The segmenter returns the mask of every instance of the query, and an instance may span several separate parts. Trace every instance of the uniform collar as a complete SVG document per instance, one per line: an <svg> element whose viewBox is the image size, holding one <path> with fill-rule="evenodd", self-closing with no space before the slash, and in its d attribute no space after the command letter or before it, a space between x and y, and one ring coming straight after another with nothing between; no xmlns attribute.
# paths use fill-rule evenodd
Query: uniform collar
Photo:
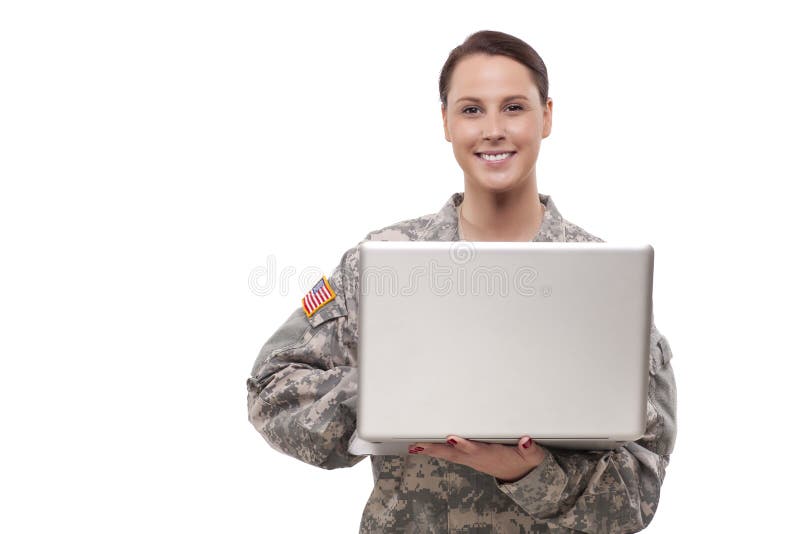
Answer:
<svg viewBox="0 0 800 534"><path fill-rule="evenodd" d="M456 208L463 202L464 192L457 192L452 195L440 210L433 218L426 229L421 239L433 241L458 241L458 213ZM564 221L550 196L539 193L539 198L545 209L544 217L539 230L533 241L541 242L548 241L565 241Z"/></svg>

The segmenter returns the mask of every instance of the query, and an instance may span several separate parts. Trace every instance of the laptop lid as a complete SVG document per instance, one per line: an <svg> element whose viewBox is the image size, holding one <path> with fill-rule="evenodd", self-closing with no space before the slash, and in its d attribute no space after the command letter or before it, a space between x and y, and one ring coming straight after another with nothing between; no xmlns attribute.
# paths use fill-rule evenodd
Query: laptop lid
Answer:
<svg viewBox="0 0 800 534"><path fill-rule="evenodd" d="M360 244L359 383L357 429L359 437L370 442L444 441L448 434L484 441L514 443L524 434L545 445L582 448L607 448L640 438L645 430L649 348L652 307L653 250L651 246L596 243L488 242L366 242Z"/></svg>

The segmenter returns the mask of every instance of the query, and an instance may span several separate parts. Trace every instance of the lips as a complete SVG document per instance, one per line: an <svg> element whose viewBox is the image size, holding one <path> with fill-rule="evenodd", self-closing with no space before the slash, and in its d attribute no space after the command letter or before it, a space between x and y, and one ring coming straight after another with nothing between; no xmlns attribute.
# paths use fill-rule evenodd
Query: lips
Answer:
<svg viewBox="0 0 800 534"><path fill-rule="evenodd" d="M481 152L475 153L475 156L483 162L490 165L498 165L511 160L516 153L515 151L489 151L485 152Z"/></svg>

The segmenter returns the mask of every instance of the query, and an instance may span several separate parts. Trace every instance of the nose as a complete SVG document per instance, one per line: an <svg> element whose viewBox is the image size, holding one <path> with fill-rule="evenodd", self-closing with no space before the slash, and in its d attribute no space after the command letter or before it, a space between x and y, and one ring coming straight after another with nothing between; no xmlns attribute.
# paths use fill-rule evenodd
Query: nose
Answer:
<svg viewBox="0 0 800 534"><path fill-rule="evenodd" d="M496 113L487 113L484 123L483 134L483 139L490 140L505 139L505 126L501 116Z"/></svg>

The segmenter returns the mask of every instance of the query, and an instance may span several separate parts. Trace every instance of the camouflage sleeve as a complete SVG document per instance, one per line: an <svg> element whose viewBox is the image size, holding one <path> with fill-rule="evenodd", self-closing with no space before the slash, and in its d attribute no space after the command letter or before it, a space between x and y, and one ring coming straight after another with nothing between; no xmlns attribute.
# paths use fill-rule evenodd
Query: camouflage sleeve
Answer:
<svg viewBox="0 0 800 534"><path fill-rule="evenodd" d="M273 334L260 351L247 382L249 420L270 445L277 450L310 464L328 469L351 466L364 458L347 453L348 441L356 426L356 403L357 381L355 331L357 303L354 298L357 290L354 285L357 274L355 247L345 253L328 280L337 296L308 317L301 307L294 311L283 325Z"/></svg>
<svg viewBox="0 0 800 534"><path fill-rule="evenodd" d="M651 330L651 345L646 432L641 439L611 451L571 451L556 449L546 449L545 461L527 475L514 483L498 484L499 488L533 517L581 532L594 533L624 533L637 532L645 528L653 518L659 501L660 490L676 437L676 386L670 362L672 355L668 340L661 335L653 324Z"/></svg>

